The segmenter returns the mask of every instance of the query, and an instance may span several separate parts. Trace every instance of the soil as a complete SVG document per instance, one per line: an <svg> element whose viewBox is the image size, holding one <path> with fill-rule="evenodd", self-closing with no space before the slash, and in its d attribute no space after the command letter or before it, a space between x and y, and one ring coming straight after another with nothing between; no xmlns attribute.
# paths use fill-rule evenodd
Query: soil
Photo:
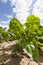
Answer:
<svg viewBox="0 0 43 65"><path fill-rule="evenodd" d="M10 41L8 42L0 43L0 65L3 63L6 65L38 65L38 63L34 61L30 58L22 51L21 50L19 54L18 52L18 56L16 58L12 57L12 52L14 44L16 44L16 41ZM43 65L43 47L41 47L39 53L40 61L40 65Z"/></svg>

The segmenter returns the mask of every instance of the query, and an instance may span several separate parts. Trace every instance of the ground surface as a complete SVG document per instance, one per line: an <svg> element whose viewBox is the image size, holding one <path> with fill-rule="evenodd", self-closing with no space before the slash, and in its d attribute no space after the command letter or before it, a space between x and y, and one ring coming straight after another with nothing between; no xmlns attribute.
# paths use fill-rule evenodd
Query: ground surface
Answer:
<svg viewBox="0 0 43 65"><path fill-rule="evenodd" d="M36 62L32 60L23 53L22 51L19 53L17 58L13 58L12 55L12 51L13 47L12 46L17 42L15 41L10 41L8 42L0 43L0 65L1 65L1 62L4 62L5 65L38 65L38 63L36 63ZM43 65L43 47L41 47L40 56L40 64Z"/></svg>

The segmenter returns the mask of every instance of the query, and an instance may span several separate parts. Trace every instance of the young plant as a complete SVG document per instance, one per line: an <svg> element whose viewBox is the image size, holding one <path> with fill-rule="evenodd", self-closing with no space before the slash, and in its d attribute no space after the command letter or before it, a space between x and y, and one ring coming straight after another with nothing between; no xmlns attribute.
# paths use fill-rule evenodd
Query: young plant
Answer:
<svg viewBox="0 0 43 65"><path fill-rule="evenodd" d="M39 33L40 19L37 17L33 15L31 15L27 17L25 24L22 25L16 18L11 19L10 23L9 24L9 28L11 32L12 30L12 35L14 32L16 39L17 41L18 39L18 44L16 44L16 46L14 48L14 53L16 53L20 50L18 49L22 50L20 49L24 50L25 54L26 52L27 54L28 55L32 58L34 59L32 60L39 61L39 57L38 48L39 44L41 46L43 46L43 44L41 44L38 40Z"/></svg>
<svg viewBox="0 0 43 65"><path fill-rule="evenodd" d="M3 42L2 32L6 29L2 27L0 27L0 42Z"/></svg>
<svg viewBox="0 0 43 65"><path fill-rule="evenodd" d="M2 33L3 41L9 41L10 40L10 36L8 32L9 31L3 31Z"/></svg>

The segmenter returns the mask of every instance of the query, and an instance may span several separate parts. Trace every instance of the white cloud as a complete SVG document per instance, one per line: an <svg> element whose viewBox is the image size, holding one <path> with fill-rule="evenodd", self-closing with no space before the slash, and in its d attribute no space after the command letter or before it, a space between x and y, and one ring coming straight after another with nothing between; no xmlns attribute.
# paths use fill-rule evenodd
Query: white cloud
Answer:
<svg viewBox="0 0 43 65"><path fill-rule="evenodd" d="M0 0L4 3L7 3L8 0Z"/></svg>
<svg viewBox="0 0 43 65"><path fill-rule="evenodd" d="M9 26L10 19L6 21L1 21L0 26L4 27L5 29L5 26L8 30Z"/></svg>
<svg viewBox="0 0 43 65"><path fill-rule="evenodd" d="M29 1L25 0L16 0L15 8L13 8L13 12L17 11L15 12L24 11L30 10L29 9L29 8L31 5L33 0L27 0Z"/></svg>
<svg viewBox="0 0 43 65"><path fill-rule="evenodd" d="M4 25L8 25L8 21L1 21L1 24Z"/></svg>
<svg viewBox="0 0 43 65"><path fill-rule="evenodd" d="M0 28L1 27L5 28L5 26L8 30L9 26L4 24L2 24L4 25L0 24Z"/></svg>
<svg viewBox="0 0 43 65"><path fill-rule="evenodd" d="M27 0L29 1L25 0L9 0L11 4L11 6L15 5L16 3L24 5L26 1L27 4L25 4L30 6L33 0Z"/></svg>
<svg viewBox="0 0 43 65"><path fill-rule="evenodd" d="M18 7L16 8L17 7L13 8L13 12L19 13L22 12L26 12L30 10L30 7L27 7L25 6L21 8Z"/></svg>
<svg viewBox="0 0 43 65"><path fill-rule="evenodd" d="M11 4L11 6L14 6L16 2L16 0L9 0Z"/></svg>
<svg viewBox="0 0 43 65"><path fill-rule="evenodd" d="M33 14L39 17L41 18L39 19L43 19L43 0L37 0L37 1L34 5L33 10Z"/></svg>
<svg viewBox="0 0 43 65"><path fill-rule="evenodd" d="M10 19L14 16L6 14L5 13L5 18L6 16L9 20Z"/></svg>
<svg viewBox="0 0 43 65"><path fill-rule="evenodd" d="M25 0L17 0L15 1L16 3L14 8L13 6L13 12L16 12L16 18L20 20L22 24L23 22L24 24L24 22L26 18L30 13L31 12L27 12L30 10L30 6L31 6L33 0L27 0L29 1Z"/></svg>
<svg viewBox="0 0 43 65"><path fill-rule="evenodd" d="M41 21L40 24L43 25L43 20L42 22L43 18L43 0L36 0L38 1L34 4L33 11L32 13L40 18Z"/></svg>
<svg viewBox="0 0 43 65"><path fill-rule="evenodd" d="M22 13L17 13L16 18L20 20L19 21L22 23L25 23L26 19L26 17L31 13L24 12L20 12Z"/></svg>
<svg viewBox="0 0 43 65"><path fill-rule="evenodd" d="M27 12L30 10L30 6L31 6L33 0L27 0L29 1L25 0L9 0L10 3L11 4L13 13L17 12L16 13L16 18L18 18L21 22L25 21L25 18L31 13ZM13 17L10 15L5 15L6 17L10 19L11 18ZM3 2L7 2L8 0L2 0Z"/></svg>
<svg viewBox="0 0 43 65"><path fill-rule="evenodd" d="M28 15L31 13L27 11L31 10L30 9L31 3L32 5L33 0L27 0L29 1L25 0L9 0L11 4L13 13L16 13L16 18L17 18L23 23Z"/></svg>

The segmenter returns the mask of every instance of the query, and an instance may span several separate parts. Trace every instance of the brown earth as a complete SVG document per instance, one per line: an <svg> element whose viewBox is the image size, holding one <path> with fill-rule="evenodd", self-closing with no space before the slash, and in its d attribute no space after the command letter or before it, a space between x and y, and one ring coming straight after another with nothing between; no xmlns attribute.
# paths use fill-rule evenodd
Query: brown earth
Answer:
<svg viewBox="0 0 43 65"><path fill-rule="evenodd" d="M39 64L31 59L32 58L27 57L26 53L25 55L23 51L22 50L19 54L18 52L18 56L16 58L12 57L12 51L13 47L16 42L17 41L10 41L8 42L0 43L0 65L3 63L6 65L37 65ZM40 65L43 65L43 48L42 46L39 53L41 54L39 54L40 56Z"/></svg>

